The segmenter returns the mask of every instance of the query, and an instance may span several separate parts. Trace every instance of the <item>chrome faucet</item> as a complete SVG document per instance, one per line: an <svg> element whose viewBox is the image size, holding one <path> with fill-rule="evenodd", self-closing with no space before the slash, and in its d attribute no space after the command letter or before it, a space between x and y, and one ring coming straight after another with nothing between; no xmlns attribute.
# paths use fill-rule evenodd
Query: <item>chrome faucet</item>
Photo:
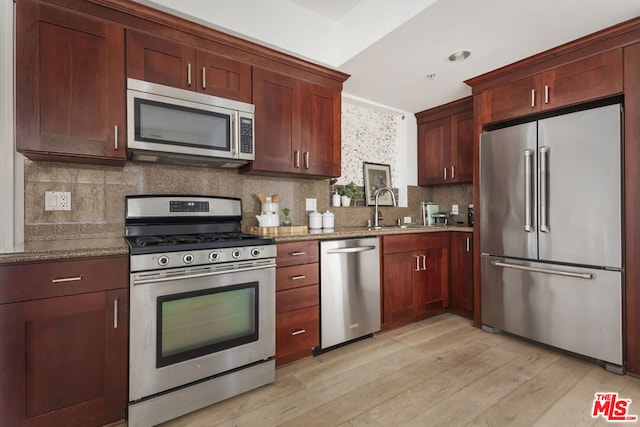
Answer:
<svg viewBox="0 0 640 427"><path fill-rule="evenodd" d="M375 200L374 224L374 228L379 228L379 219L380 215L379 206L379 196L383 191L387 191L391 194L393 206L397 206L395 196L392 189L388 187L384 186L376 190L374 194Z"/></svg>

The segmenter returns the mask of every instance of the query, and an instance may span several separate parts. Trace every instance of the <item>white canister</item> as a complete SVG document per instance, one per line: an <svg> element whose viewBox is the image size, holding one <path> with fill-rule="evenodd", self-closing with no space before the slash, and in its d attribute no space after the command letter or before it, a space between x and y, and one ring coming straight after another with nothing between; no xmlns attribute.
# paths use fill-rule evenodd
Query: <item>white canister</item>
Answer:
<svg viewBox="0 0 640 427"><path fill-rule="evenodd" d="M309 214L309 228L312 229L321 229L322 227L322 214L321 214L317 212L313 212Z"/></svg>
<svg viewBox="0 0 640 427"><path fill-rule="evenodd" d="M332 212L328 211L327 211L322 214L322 228L327 229L332 229L334 228L335 216Z"/></svg>
<svg viewBox="0 0 640 427"><path fill-rule="evenodd" d="M332 196L332 206L336 207L340 207L341 205L341 197L338 193L337 190Z"/></svg>

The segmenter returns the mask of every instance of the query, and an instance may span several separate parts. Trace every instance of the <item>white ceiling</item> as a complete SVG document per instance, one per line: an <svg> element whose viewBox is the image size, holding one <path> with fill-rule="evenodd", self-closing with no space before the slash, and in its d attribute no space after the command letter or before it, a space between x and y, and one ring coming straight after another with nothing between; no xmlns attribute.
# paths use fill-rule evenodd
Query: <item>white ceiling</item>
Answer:
<svg viewBox="0 0 640 427"><path fill-rule="evenodd" d="M469 95L472 91L462 81L640 15L640 0L634 0L435 0L233 0L136 0L201 23L338 69L352 75L344 84L344 94L400 111L417 112ZM447 63L448 54L461 49L471 50L472 56L464 63ZM436 74L431 81L426 74Z"/></svg>

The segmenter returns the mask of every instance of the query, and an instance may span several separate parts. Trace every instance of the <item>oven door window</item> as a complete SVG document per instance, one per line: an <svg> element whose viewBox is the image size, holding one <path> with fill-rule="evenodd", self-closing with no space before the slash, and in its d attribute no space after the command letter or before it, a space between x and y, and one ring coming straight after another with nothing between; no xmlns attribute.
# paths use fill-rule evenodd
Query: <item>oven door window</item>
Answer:
<svg viewBox="0 0 640 427"><path fill-rule="evenodd" d="M166 366L252 342L258 340L258 282L243 284L158 297L157 302L158 325L156 368Z"/></svg>
<svg viewBox="0 0 640 427"><path fill-rule="evenodd" d="M175 145L189 146L231 152L231 113L226 113L192 108L143 99L137 97L134 102L135 118L135 140Z"/></svg>

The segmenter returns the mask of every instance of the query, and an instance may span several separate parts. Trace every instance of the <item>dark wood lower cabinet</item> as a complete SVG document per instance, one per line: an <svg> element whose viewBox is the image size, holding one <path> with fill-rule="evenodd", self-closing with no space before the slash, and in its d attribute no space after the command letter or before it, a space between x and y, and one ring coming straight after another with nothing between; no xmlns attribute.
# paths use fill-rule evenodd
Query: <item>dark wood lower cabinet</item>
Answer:
<svg viewBox="0 0 640 427"><path fill-rule="evenodd" d="M128 292L127 288L119 288L0 304L0 426L99 426L124 419L127 400ZM61 282L60 293L67 293L71 286L92 288L99 287L100 278L92 278L88 269L86 275L76 282ZM0 266L0 279L13 279L16 273L29 269L29 265L8 267ZM114 285L113 276L102 278L105 286ZM39 286L39 283L21 283L17 281L12 286ZM115 271L127 264L119 262L113 265ZM56 287L49 277L44 279L52 287ZM122 270L122 278L126 279L126 270Z"/></svg>
<svg viewBox="0 0 640 427"><path fill-rule="evenodd" d="M448 285L449 281L449 232L428 233L383 236L383 249L382 266L383 270L382 297L382 328L387 329L410 323L444 311L449 303Z"/></svg>
<svg viewBox="0 0 640 427"><path fill-rule="evenodd" d="M301 241L299 242L281 243L277 245L276 294L276 365L282 365L311 355L313 347L318 347L320 343L319 324L320 320L319 303L319 268L318 241Z"/></svg>
<svg viewBox="0 0 640 427"><path fill-rule="evenodd" d="M449 310L463 316L471 318L473 314L473 233L451 232L451 239L450 285L450 303Z"/></svg>

